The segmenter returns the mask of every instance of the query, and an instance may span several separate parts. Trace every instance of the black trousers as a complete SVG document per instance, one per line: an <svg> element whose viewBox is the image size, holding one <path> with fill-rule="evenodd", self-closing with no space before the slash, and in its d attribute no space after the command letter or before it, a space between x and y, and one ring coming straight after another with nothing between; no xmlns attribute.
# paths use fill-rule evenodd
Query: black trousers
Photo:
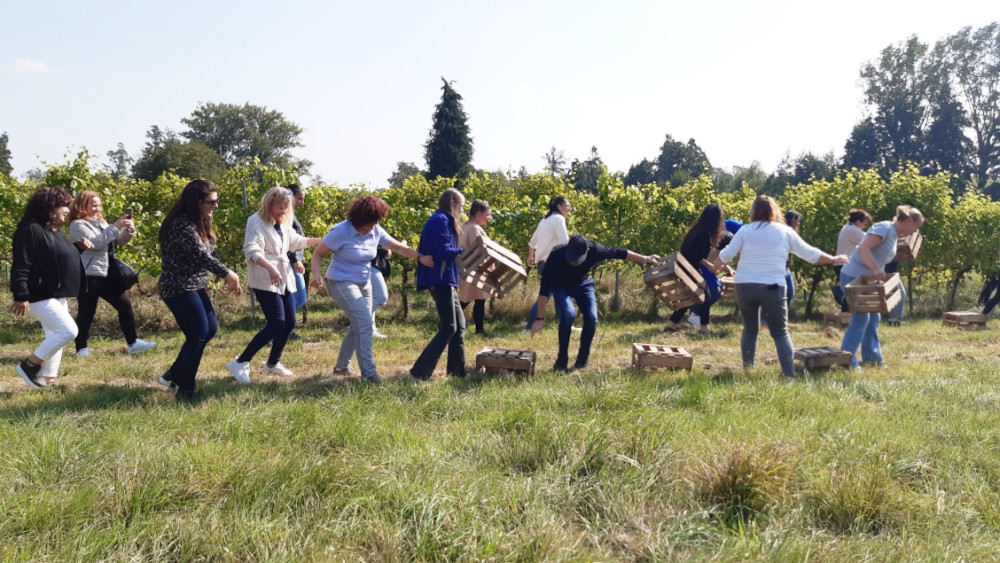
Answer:
<svg viewBox="0 0 1000 563"><path fill-rule="evenodd" d="M78 328L78 334L75 341L76 351L88 347L89 332L95 315L99 299L105 299L117 312L120 325L125 337L127 344L132 345L137 339L133 307L127 294L118 292L118 289L111 284L106 277L87 276L86 283L86 291L81 293L78 299L78 313L76 321Z"/></svg>
<svg viewBox="0 0 1000 563"><path fill-rule="evenodd" d="M446 347L448 351L446 373L450 375L462 377L466 376L464 339L466 323L455 288L450 286L433 286L429 290L434 300L439 317L438 331L422 352L409 372L418 379L429 379Z"/></svg>
<svg viewBox="0 0 1000 563"><path fill-rule="evenodd" d="M477 334L482 334L486 331L484 330L485 310L485 299L478 299L474 301L473 310L473 319L475 323ZM461 307L463 311L468 306L469 302L461 302Z"/></svg>

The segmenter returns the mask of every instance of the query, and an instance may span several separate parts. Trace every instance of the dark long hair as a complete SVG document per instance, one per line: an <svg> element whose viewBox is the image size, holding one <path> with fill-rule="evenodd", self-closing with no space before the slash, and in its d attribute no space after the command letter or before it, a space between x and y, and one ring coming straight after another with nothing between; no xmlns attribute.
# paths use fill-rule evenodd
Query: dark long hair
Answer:
<svg viewBox="0 0 1000 563"><path fill-rule="evenodd" d="M548 205L548 212L546 218L554 214L559 214L558 206L569 203L567 198L559 196L551 199Z"/></svg>
<svg viewBox="0 0 1000 563"><path fill-rule="evenodd" d="M720 236L724 229L724 213L722 207L717 203L711 203L705 207L694 224L688 230L682 242L681 248L686 249L690 247L695 241L704 236L708 237L712 245L718 244Z"/></svg>
<svg viewBox="0 0 1000 563"><path fill-rule="evenodd" d="M33 222L46 226L50 220L53 211L59 207L69 207L73 200L69 192L62 188L50 187L42 187L33 193L28 202L23 215L17 227L26 226Z"/></svg>
<svg viewBox="0 0 1000 563"><path fill-rule="evenodd" d="M218 193L216 186L211 182L203 180L193 180L184 188L178 201L169 211L161 224L158 240L161 246L165 244L164 238L169 224L179 216L185 216L194 224L199 235L204 243L215 244L217 240L212 229L212 217L203 215L200 204L211 194Z"/></svg>

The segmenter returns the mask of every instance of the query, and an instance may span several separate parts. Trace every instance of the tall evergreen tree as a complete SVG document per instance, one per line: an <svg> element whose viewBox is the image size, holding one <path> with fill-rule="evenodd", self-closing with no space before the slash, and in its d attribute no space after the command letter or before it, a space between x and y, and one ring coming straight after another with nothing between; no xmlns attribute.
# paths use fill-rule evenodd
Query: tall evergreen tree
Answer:
<svg viewBox="0 0 1000 563"><path fill-rule="evenodd" d="M937 167L962 177L967 177L971 147L970 141L964 134L964 129L969 126L969 120L962 106L952 94L949 84L945 82L933 103L932 121L926 135L926 155L925 162L931 167ZM929 168L929 172L935 171Z"/></svg>
<svg viewBox="0 0 1000 563"><path fill-rule="evenodd" d="M435 109L430 136L425 146L425 158L427 165L427 177L432 180L439 177L466 178L472 171L471 163L473 152L473 145L467 120L461 101L462 97L454 90L449 82L442 77L442 99Z"/></svg>
<svg viewBox="0 0 1000 563"><path fill-rule="evenodd" d="M0 134L0 173L10 177L12 170L12 166L10 162L11 154L8 146L9 142L9 138L7 132L2 133L4 134Z"/></svg>

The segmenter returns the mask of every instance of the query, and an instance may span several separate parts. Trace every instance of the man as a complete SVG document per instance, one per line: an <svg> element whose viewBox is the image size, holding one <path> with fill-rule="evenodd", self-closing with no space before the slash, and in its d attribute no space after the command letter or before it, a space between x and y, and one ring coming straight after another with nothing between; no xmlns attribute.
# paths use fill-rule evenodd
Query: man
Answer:
<svg viewBox="0 0 1000 563"><path fill-rule="evenodd" d="M288 258L294 270L295 275L296 291L294 298L295 310L298 311L306 304L308 296L306 284L304 278L305 268L303 263L304 259L304 254L302 251L288 252ZM286 188L293 194L293 212L296 212L304 204L305 196L305 190L297 184L291 184ZM298 219L293 213L293 222L292 226L297 234L304 236L304 231ZM289 340L297 340L301 338L298 334L293 331L289 336Z"/></svg>
<svg viewBox="0 0 1000 563"><path fill-rule="evenodd" d="M597 318L597 308L594 290L594 281L589 275L591 270L601 262L611 259L623 259L638 263L656 265L661 257L657 255L641 255L625 249L607 247L591 241L580 235L575 235L565 244L556 246L549 254L542 276L537 301L538 317L531 328L531 335L541 332L544 326L544 312L550 291L559 321L559 351L553 370L568 372L568 349L572 326L576 313L571 300L575 300L583 315L583 325L579 352L573 370L587 367L592 342L596 332Z"/></svg>

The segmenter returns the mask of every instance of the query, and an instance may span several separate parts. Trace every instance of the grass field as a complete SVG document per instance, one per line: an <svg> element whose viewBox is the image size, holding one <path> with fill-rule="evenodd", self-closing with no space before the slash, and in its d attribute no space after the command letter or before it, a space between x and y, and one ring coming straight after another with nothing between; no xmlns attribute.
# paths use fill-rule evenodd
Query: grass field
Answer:
<svg viewBox="0 0 1000 563"><path fill-rule="evenodd" d="M550 372L557 342L553 324L532 341L513 320L522 314L531 294L499 307L489 337L467 337L468 362L483 345L538 350L538 370L533 377L510 375L413 383L404 375L435 329L432 309L423 296L412 302L410 320L380 319L380 328L392 338L376 342L376 361L387 382L377 386L331 375L344 320L325 297L314 296L309 325L298 329L306 340L290 344L283 362L298 375L287 379L255 377L255 385L239 386L224 369L259 327L244 299L218 298L222 327L202 363L199 401L184 405L153 382L172 361L182 340L165 308L154 297L135 298L143 337L160 343L152 353L128 358L107 304L101 306L90 359L66 355L58 388L33 392L14 374L14 365L42 339L38 324L4 315L0 330L0 441L0 558L7 560L325 561L468 560L785 560L790 561L991 560L1000 554L1000 348L996 331L943 328L938 317L910 319L901 327L880 330L888 369L816 373L793 384L782 383L769 336L761 337L756 370L740 369L739 325L729 305L720 305L715 338L661 333L665 319L645 323L639 314L613 314L599 326L590 369L566 376ZM627 369L632 342L670 343L686 347L695 357L694 371L634 374ZM839 345L841 332L802 320L791 329L795 346Z"/></svg>

